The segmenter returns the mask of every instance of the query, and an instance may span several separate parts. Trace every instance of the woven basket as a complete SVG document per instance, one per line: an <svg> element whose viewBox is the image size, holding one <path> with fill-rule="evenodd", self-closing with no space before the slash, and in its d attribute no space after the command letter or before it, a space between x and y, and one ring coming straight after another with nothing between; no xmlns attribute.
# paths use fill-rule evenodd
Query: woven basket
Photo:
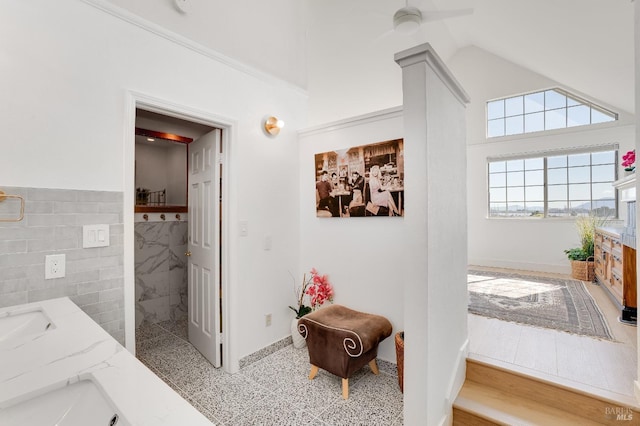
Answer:
<svg viewBox="0 0 640 426"><path fill-rule="evenodd" d="M577 261L573 260L571 261L572 273L572 277L579 280L590 282L594 281L595 275L595 264L592 257L588 257L586 261Z"/></svg>
<svg viewBox="0 0 640 426"><path fill-rule="evenodd" d="M396 356L397 360L397 364L398 382L402 393L403 391L404 364L404 332L399 332L395 334Z"/></svg>

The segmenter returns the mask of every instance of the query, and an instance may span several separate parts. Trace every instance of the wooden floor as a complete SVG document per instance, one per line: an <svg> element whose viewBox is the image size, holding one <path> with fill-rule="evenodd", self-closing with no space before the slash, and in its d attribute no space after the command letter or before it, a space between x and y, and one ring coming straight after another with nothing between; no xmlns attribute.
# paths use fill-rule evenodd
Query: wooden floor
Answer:
<svg viewBox="0 0 640 426"><path fill-rule="evenodd" d="M634 381L637 377L637 328L619 323L616 319L619 315L603 288L587 282L587 288L606 317L615 342L580 336L564 332L533 327L469 314L469 352L472 357L504 367L539 374L545 378L556 378L569 385L574 385L587 391L602 391L634 397ZM559 274L539 274L558 278ZM473 266L474 269L492 270Z"/></svg>

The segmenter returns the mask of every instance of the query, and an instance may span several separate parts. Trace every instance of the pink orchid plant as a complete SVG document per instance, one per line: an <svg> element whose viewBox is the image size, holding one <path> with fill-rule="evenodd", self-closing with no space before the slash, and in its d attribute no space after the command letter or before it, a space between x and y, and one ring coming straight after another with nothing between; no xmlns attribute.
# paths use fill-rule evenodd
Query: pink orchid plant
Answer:
<svg viewBox="0 0 640 426"><path fill-rule="evenodd" d="M316 269L312 268L310 272L310 276L307 280L306 273L303 277L302 285L296 289L296 297L298 301L298 310L292 306L288 306L296 313L296 318L300 318L309 313L321 307L326 301L333 302L333 289L332 285L329 281L327 275L320 275ZM305 296L308 296L310 306L305 305Z"/></svg>
<svg viewBox="0 0 640 426"><path fill-rule="evenodd" d="M622 157L622 161L623 160L621 164L625 169L625 171L633 171L635 168L635 149L630 151L629 151L625 154Z"/></svg>

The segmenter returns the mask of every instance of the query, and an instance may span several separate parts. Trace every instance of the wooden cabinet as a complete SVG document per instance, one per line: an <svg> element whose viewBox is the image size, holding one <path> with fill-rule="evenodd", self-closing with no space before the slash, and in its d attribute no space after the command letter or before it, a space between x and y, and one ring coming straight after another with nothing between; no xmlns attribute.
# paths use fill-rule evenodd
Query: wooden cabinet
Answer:
<svg viewBox="0 0 640 426"><path fill-rule="evenodd" d="M635 323L637 312L636 279L636 249L623 245L620 231L614 228L598 228L595 235L594 248L594 256L596 280L607 290L611 298L621 311L621 320Z"/></svg>

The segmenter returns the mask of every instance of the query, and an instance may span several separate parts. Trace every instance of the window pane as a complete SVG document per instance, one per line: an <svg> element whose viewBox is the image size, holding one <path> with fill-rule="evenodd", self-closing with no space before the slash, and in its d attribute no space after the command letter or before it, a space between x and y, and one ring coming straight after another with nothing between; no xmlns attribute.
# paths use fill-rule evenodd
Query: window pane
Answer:
<svg viewBox="0 0 640 426"><path fill-rule="evenodd" d="M571 166L580 166L589 165L591 160L591 157L589 153L585 153L581 154L576 154L568 156L568 165Z"/></svg>
<svg viewBox="0 0 640 426"><path fill-rule="evenodd" d="M608 200L604 199L602 200L596 200L592 201L592 207L593 211L597 216L606 217L616 217L615 202L614 198Z"/></svg>
<svg viewBox="0 0 640 426"><path fill-rule="evenodd" d="M544 187L542 186L530 186L526 187L525 188L525 198L527 202L534 201L543 201L544 199Z"/></svg>
<svg viewBox="0 0 640 426"><path fill-rule="evenodd" d="M491 203L490 206L490 216L504 216L506 212L506 203Z"/></svg>
<svg viewBox="0 0 640 426"><path fill-rule="evenodd" d="M537 113L529 114L525 115L525 133L540 131L544 130L544 112L539 112L541 113Z"/></svg>
<svg viewBox="0 0 640 426"><path fill-rule="evenodd" d="M598 110L598 109L592 107L591 110L591 123L594 124L613 121L615 120L615 118Z"/></svg>
<svg viewBox="0 0 640 426"><path fill-rule="evenodd" d="M525 204L525 207L526 211L530 213L529 216L532 217L540 217L540 218L544 217L544 207L543 203L537 203L535 202L531 203L527 201Z"/></svg>
<svg viewBox="0 0 640 426"><path fill-rule="evenodd" d="M533 171L526 171L525 174L525 182L527 186L536 185L543 185L544 183L544 174L543 170L537 170Z"/></svg>
<svg viewBox="0 0 640 426"><path fill-rule="evenodd" d="M615 199L615 190L611 183L593 183L592 186L592 200L611 199Z"/></svg>
<svg viewBox="0 0 640 426"><path fill-rule="evenodd" d="M497 173L493 174L489 174L489 183L490 187L505 187L506 185L506 173Z"/></svg>
<svg viewBox="0 0 640 426"><path fill-rule="evenodd" d="M614 164L615 162L615 151L607 151L603 152L595 152L591 154L592 160L592 164Z"/></svg>
<svg viewBox="0 0 640 426"><path fill-rule="evenodd" d="M548 157L547 160L547 164L548 168L565 167L567 166L567 156L556 156L552 157Z"/></svg>
<svg viewBox="0 0 640 426"><path fill-rule="evenodd" d="M568 107L580 105L583 105L582 101L578 100L578 99L571 96L567 96L567 105Z"/></svg>
<svg viewBox="0 0 640 426"><path fill-rule="evenodd" d="M549 90L545 92L545 110L551 110L566 107L566 96L554 90Z"/></svg>
<svg viewBox="0 0 640 426"><path fill-rule="evenodd" d="M547 173L548 185L567 183L567 168L562 168L560 169L549 169Z"/></svg>
<svg viewBox="0 0 640 426"><path fill-rule="evenodd" d="M529 94L524 96L525 113L529 113L536 112L544 110L544 92L536 92L538 93Z"/></svg>
<svg viewBox="0 0 640 426"><path fill-rule="evenodd" d="M511 117L506 118L506 135L522 134L524 132L523 127L523 115Z"/></svg>
<svg viewBox="0 0 640 426"><path fill-rule="evenodd" d="M614 175L615 170L613 165L601 165L597 166L592 166L592 182L613 182L615 179Z"/></svg>
<svg viewBox="0 0 640 426"><path fill-rule="evenodd" d="M504 119L495 119L497 120L492 120L488 121L487 136L489 137L493 137L504 136Z"/></svg>
<svg viewBox="0 0 640 426"><path fill-rule="evenodd" d="M524 160L520 159L521 160L511 160L507 161L507 171L519 171L524 170Z"/></svg>
<svg viewBox="0 0 640 426"><path fill-rule="evenodd" d="M521 172L511 172L507 173L507 184L509 187L516 186L524 186L524 172L520 171Z"/></svg>
<svg viewBox="0 0 640 426"><path fill-rule="evenodd" d="M504 118L504 100L496 100L498 101L487 102L487 117L489 120L499 118Z"/></svg>
<svg viewBox="0 0 640 426"><path fill-rule="evenodd" d="M581 167L569 168L569 183L586 183L590 181L590 167L586 166L587 167Z"/></svg>
<svg viewBox="0 0 640 426"><path fill-rule="evenodd" d="M507 198L510 205L514 202L523 202L524 200L524 188L522 187L517 187L513 188L509 187L508 189L507 187Z"/></svg>
<svg viewBox="0 0 640 426"><path fill-rule="evenodd" d="M524 209L524 204L523 202L519 203L509 202L507 205L507 209L510 217L511 216L524 216L522 213Z"/></svg>
<svg viewBox="0 0 640 426"><path fill-rule="evenodd" d="M590 188L590 184L577 184L569 185L569 200L590 200L591 196Z"/></svg>
<svg viewBox="0 0 640 426"><path fill-rule="evenodd" d="M544 167L544 159L542 158L532 158L528 159L525 159L525 169L528 170L542 170Z"/></svg>
<svg viewBox="0 0 640 426"><path fill-rule="evenodd" d="M584 215L588 213L591 209L591 202L587 200L576 200L574 201L570 201L569 204L570 211L575 214L580 215Z"/></svg>
<svg viewBox="0 0 640 426"><path fill-rule="evenodd" d="M491 188L490 191L490 201L493 202L506 202L506 188Z"/></svg>
<svg viewBox="0 0 640 426"><path fill-rule="evenodd" d="M502 172L506 170L506 163L505 161L502 161L498 162L493 162L489 163L489 171L490 173L497 172Z"/></svg>
<svg viewBox="0 0 640 426"><path fill-rule="evenodd" d="M566 128L566 109L558 109L546 111L545 116L545 130L549 130L562 128Z"/></svg>
<svg viewBox="0 0 640 426"><path fill-rule="evenodd" d="M567 185L549 185L548 188L548 200L553 201L568 200Z"/></svg>
<svg viewBox="0 0 640 426"><path fill-rule="evenodd" d="M566 216L569 214L568 207L568 203L565 201L556 201L548 203L548 212L549 216L557 217L558 216Z"/></svg>
<svg viewBox="0 0 640 426"><path fill-rule="evenodd" d="M523 96L519 96L511 98L505 100L506 117L507 116L522 115L524 110L523 101Z"/></svg>
<svg viewBox="0 0 640 426"><path fill-rule="evenodd" d="M590 108L585 105L580 105L576 106L567 108L567 127L586 125L590 124Z"/></svg>

